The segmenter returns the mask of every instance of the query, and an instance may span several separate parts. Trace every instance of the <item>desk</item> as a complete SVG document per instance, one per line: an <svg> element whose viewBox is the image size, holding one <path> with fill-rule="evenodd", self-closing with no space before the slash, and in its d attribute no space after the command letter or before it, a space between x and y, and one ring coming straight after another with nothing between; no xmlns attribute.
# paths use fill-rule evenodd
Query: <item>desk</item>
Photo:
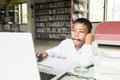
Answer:
<svg viewBox="0 0 120 80"><path fill-rule="evenodd" d="M56 69L55 71L55 69L51 70L50 73L58 72L57 74L59 74L59 72L71 72L74 74L88 77L94 77L98 80L120 80L120 58L119 54L120 56L120 51L108 51L100 50L99 48L98 53L98 55L93 57L94 67L92 67L90 68L88 73L84 74L80 73L79 74L73 71L75 70L73 68L78 64L76 63L71 63L71 65L70 65L63 70ZM62 65L66 66L65 61L67 60L59 59L55 59L58 60L56 64L57 64L61 63L62 64L58 66L64 66ZM45 69L46 71L44 72L50 72L48 71L50 70ZM49 58L47 59L45 59L45 61L49 60ZM54 60L55 61L53 57L53 64L54 62L55 64ZM65 80L69 80L71 79L67 79ZM42 68L39 69L42 70ZM72 80L74 80L73 78Z"/></svg>
<svg viewBox="0 0 120 80"><path fill-rule="evenodd" d="M56 80L62 75L67 72L72 72L74 74L88 77L93 77L93 67L89 69L89 72L87 73L82 74L81 72L81 74L75 73L73 69L76 65L76 63L71 63L71 64L65 60L63 59L54 58L48 57L47 59L43 60L43 61L38 63L39 69L39 71L53 74L58 75L51 80ZM59 67L65 66L63 70L63 68L59 68L52 66L54 65L49 65L50 62L54 64L54 63L59 66L61 66ZM41 64L46 62L47 60L48 64L47 66L50 66L48 67L42 66L46 64L40 65ZM77 80L75 79L71 78L73 79L71 80ZM69 79L64 79L67 80ZM56 62L58 63L55 63Z"/></svg>

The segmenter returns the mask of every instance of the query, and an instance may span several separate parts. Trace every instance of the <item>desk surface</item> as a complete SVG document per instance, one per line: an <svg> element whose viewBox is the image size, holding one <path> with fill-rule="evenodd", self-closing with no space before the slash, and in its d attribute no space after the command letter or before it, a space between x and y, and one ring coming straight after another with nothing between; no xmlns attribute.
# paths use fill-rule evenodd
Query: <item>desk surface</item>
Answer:
<svg viewBox="0 0 120 80"><path fill-rule="evenodd" d="M71 64L66 61L67 60L61 59L48 57L47 59L43 60L43 61L38 63L39 67L39 71L53 74L58 75L51 80L55 80L65 73L68 72L70 72L76 75L79 75L89 77L93 77L93 67L88 69L90 70L86 73L76 73L73 68L76 66L76 63L71 63ZM53 63L54 65L54 63L59 66L62 67L67 65L68 66L64 68L66 69L55 68L58 66L54 67L53 66L51 63L51 65L49 64L50 62ZM48 62L48 65L44 64L45 63ZM76 77L75 79L71 78L73 79L71 80L76 80ZM69 80L67 79L69 78L65 79L65 80ZM44 65L45 65L44 67L43 64ZM45 66L46 66L47 66L46 68ZM56 62L58 63L55 63Z"/></svg>

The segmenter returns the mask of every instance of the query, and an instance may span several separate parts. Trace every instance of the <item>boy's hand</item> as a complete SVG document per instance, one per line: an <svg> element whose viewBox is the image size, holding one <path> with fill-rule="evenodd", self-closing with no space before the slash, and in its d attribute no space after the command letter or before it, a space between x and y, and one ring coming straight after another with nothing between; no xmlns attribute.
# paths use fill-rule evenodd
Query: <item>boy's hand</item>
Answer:
<svg viewBox="0 0 120 80"><path fill-rule="evenodd" d="M41 58L45 58L49 55L45 52L36 52L36 56L40 56Z"/></svg>
<svg viewBox="0 0 120 80"><path fill-rule="evenodd" d="M92 33L88 33L85 38L85 44L92 44L93 38L93 34Z"/></svg>

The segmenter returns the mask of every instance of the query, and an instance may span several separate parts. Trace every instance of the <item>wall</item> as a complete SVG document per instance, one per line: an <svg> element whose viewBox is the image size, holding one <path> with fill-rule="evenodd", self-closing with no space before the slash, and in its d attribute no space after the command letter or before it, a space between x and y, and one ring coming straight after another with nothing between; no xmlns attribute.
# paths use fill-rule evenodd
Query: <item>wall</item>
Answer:
<svg viewBox="0 0 120 80"><path fill-rule="evenodd" d="M95 31L95 30L98 24L101 24L99 23L92 23L93 29L92 27L92 32L94 35Z"/></svg>

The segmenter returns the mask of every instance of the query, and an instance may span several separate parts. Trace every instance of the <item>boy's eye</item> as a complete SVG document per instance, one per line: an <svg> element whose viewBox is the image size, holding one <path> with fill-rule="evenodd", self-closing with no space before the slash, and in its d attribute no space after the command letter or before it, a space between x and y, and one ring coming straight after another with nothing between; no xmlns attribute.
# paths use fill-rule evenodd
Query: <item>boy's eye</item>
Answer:
<svg viewBox="0 0 120 80"><path fill-rule="evenodd" d="M72 31L75 31L73 28Z"/></svg>
<svg viewBox="0 0 120 80"><path fill-rule="evenodd" d="M84 33L84 31L80 31L80 33Z"/></svg>

